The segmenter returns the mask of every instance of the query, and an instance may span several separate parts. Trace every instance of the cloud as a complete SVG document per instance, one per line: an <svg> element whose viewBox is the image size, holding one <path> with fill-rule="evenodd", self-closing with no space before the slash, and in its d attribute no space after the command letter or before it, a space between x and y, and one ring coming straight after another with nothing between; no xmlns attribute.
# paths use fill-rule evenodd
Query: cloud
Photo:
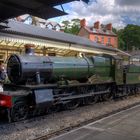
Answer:
<svg viewBox="0 0 140 140"><path fill-rule="evenodd" d="M81 18L79 19L85 18L90 26L93 23L98 20L102 23L105 24L110 22L112 23L114 27L121 28L127 25L129 22L132 23L140 25L140 4L140 0L96 0L92 0L88 5L81 1L77 1L70 3L69 7L71 8L66 11L70 14L67 16L65 16L59 19L61 19L66 20L76 18ZM123 17L128 17L126 18Z"/></svg>
<svg viewBox="0 0 140 140"><path fill-rule="evenodd" d="M115 0L116 4L122 5L126 5L124 6L129 5L133 6L137 5L138 6L139 5L140 7L140 1L138 0L116 0L116 2Z"/></svg>

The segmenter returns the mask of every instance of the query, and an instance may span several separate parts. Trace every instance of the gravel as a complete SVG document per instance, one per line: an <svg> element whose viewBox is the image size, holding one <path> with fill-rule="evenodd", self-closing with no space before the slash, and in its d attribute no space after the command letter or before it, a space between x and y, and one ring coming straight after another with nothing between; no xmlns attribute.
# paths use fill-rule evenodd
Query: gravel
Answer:
<svg viewBox="0 0 140 140"><path fill-rule="evenodd" d="M93 120L98 118L104 115L118 110L137 103L140 103L140 95L136 95L138 96L132 96L127 98L127 99L115 101L104 102L98 103L94 105L83 106L71 111L63 111L45 116L40 119L35 118L35 119L28 122L27 121L19 123L11 124L4 126L0 126L0 140L32 140L36 138L44 135L49 134L58 130L73 126L78 125L84 122L92 119Z"/></svg>

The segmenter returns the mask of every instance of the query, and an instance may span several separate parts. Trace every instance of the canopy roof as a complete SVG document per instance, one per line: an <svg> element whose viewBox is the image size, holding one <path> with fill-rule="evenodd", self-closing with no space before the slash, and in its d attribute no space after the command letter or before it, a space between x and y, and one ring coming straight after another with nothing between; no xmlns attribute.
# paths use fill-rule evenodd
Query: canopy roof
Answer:
<svg viewBox="0 0 140 140"><path fill-rule="evenodd" d="M44 47L48 49L52 49L57 52L58 54L59 50L65 50L63 51L59 53L64 54L64 52L65 51L67 52L66 55L70 52L69 51L74 53L75 52L94 53L111 54L120 53L126 55L128 55L119 50L115 48L105 46L94 42L87 39L83 37L78 36L52 30L44 28L37 27L32 25L28 25L20 22L10 21L9 22L7 25L7 28L4 28L0 30L0 39L2 42L3 44L3 41L9 42L9 41L17 43L15 44L22 43L18 46L20 46L20 47L25 44L28 43L34 44L40 48L40 47Z"/></svg>
<svg viewBox="0 0 140 140"><path fill-rule="evenodd" d="M0 0L0 20L2 21L11 18L19 16L24 14L28 14L36 16L42 18L46 19L59 16L65 15L67 14L63 11L59 10L53 7L55 6L70 2L75 1L73 0ZM88 0L84 0L82 1L88 2Z"/></svg>

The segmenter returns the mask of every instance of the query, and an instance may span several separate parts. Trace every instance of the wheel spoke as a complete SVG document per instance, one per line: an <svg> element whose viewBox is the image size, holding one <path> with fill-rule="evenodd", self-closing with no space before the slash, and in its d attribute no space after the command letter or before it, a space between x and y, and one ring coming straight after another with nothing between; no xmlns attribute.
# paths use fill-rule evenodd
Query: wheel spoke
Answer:
<svg viewBox="0 0 140 140"><path fill-rule="evenodd" d="M67 109L72 110L78 107L80 103L80 100L73 100L69 102L65 105L66 110Z"/></svg>
<svg viewBox="0 0 140 140"><path fill-rule="evenodd" d="M108 101L112 99L114 97L109 93L104 94L102 96L102 100L104 101Z"/></svg>
<svg viewBox="0 0 140 140"><path fill-rule="evenodd" d="M88 97L85 99L85 103L89 105L91 105L97 103L98 99L98 98L97 94L96 96Z"/></svg>
<svg viewBox="0 0 140 140"><path fill-rule="evenodd" d="M20 121L26 119L28 115L28 105L27 107L26 103L23 102L19 102L15 104L11 110L11 119L14 121Z"/></svg>

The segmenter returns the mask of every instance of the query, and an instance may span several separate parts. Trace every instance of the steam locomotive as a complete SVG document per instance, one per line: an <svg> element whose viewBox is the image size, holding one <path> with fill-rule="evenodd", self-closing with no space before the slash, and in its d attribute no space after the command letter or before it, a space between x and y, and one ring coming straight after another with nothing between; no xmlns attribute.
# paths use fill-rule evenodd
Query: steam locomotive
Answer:
<svg viewBox="0 0 140 140"><path fill-rule="evenodd" d="M69 57L43 56L36 56L31 52L31 48L27 48L26 53L27 54L21 55L14 54L9 57L7 64L7 74L11 84L4 84L4 91L0 93L0 108L1 112L5 112L7 116L9 121L19 121L25 119L30 116L38 114L38 115L46 113L50 110L57 111L62 106L68 109L73 109L77 107L81 104L93 104L100 100L106 100L122 96L126 96L133 93L134 94L138 92L140 87L140 66L132 64L129 64L124 66L122 58L118 56L107 56L109 55L98 56Z"/></svg>

